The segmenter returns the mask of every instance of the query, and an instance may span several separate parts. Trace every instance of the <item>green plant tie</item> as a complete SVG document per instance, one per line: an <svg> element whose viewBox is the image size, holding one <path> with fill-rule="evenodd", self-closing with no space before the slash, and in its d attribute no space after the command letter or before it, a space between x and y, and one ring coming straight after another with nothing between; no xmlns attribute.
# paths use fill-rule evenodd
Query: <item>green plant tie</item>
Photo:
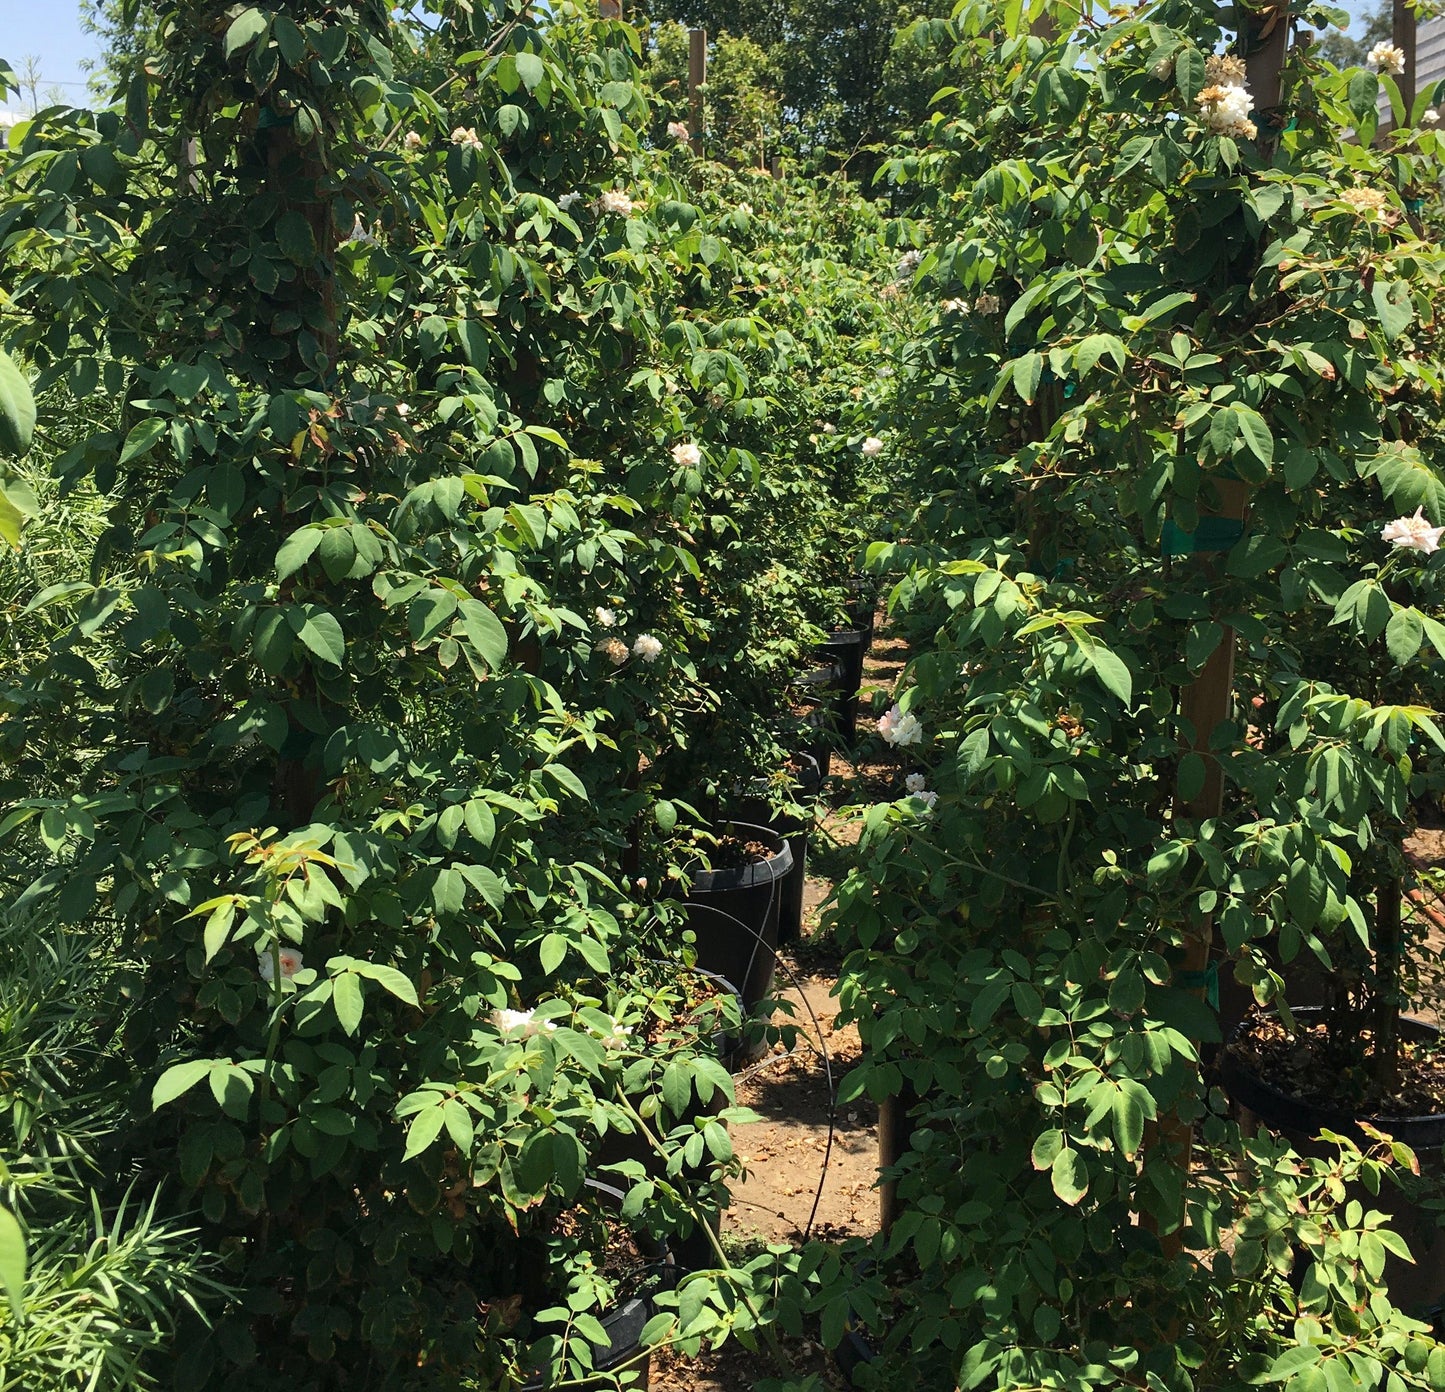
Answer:
<svg viewBox="0 0 1445 1392"><path fill-rule="evenodd" d="M1194 990L1203 989L1207 1003L1216 1011L1220 1006L1218 961L1212 959L1204 970L1196 971L1184 971L1176 974L1176 984L1182 988Z"/></svg>
<svg viewBox="0 0 1445 1392"><path fill-rule="evenodd" d="M1214 516L1208 516L1200 519L1197 530L1186 533L1170 520L1165 520L1161 533L1161 548L1163 556L1178 556L1230 550L1244 534L1244 524L1241 520Z"/></svg>

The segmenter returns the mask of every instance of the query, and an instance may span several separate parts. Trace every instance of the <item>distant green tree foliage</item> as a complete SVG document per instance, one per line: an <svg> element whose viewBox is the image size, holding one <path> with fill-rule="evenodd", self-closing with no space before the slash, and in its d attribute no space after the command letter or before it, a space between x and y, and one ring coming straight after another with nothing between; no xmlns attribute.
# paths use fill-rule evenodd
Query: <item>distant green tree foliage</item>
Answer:
<svg viewBox="0 0 1445 1392"><path fill-rule="evenodd" d="M824 150L847 156L901 128L915 126L926 116L931 96L940 84L939 53L931 26L923 25L900 39L903 30L919 18L946 17L951 6L932 0L924 14L890 0L862 0L847 5L831 0L653 0L647 17L655 21L675 21L686 27L703 27L716 46L724 37L749 39L763 54L762 67L776 84L781 103L781 137L792 152ZM723 51L714 46L713 62L721 63Z"/></svg>
<svg viewBox="0 0 1445 1392"><path fill-rule="evenodd" d="M769 151L777 149L782 124L781 75L765 50L749 37L721 34L710 45L707 79L702 90L704 137L697 148L746 164L765 166ZM687 28L674 21L667 21L652 28L645 76L656 101L652 124L652 136L659 144L674 139L666 131L672 122L688 123L690 114L688 85L689 43Z"/></svg>
<svg viewBox="0 0 1445 1392"><path fill-rule="evenodd" d="M1365 65L1367 52L1376 43L1390 38L1392 34L1392 13L1390 4L1382 0L1374 9L1358 17L1358 36L1354 37L1343 31L1331 30L1318 43L1318 52L1321 57L1340 68Z"/></svg>

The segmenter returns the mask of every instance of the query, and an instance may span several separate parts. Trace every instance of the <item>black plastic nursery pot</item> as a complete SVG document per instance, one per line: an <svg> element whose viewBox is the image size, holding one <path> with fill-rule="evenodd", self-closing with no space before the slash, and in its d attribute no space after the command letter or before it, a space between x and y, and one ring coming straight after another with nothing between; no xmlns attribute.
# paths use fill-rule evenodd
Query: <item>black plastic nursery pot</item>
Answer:
<svg viewBox="0 0 1445 1392"><path fill-rule="evenodd" d="M865 634L864 651L870 649L874 634L875 617L878 595L878 585L872 576L854 576L849 582L849 601L847 605L847 613L854 629L862 630Z"/></svg>
<svg viewBox="0 0 1445 1392"><path fill-rule="evenodd" d="M821 781L829 776L836 733L838 689L843 679L839 666L830 659L826 664L801 674L792 681L791 687L807 733L803 752L817 764Z"/></svg>
<svg viewBox="0 0 1445 1392"><path fill-rule="evenodd" d="M766 826L784 839L792 857L792 866L780 889L778 928L778 943L785 944L795 940L801 932L802 906L805 884L808 836L813 820L811 815L788 816L774 811L765 797L752 796L741 799L730 811L736 820ZM819 794L823 778L817 759L810 755L801 755L797 779L789 794L797 803L808 804Z"/></svg>
<svg viewBox="0 0 1445 1392"><path fill-rule="evenodd" d="M1440 1151L1445 1142L1445 1113L1416 1116L1373 1116L1291 1095L1254 1071L1234 1047L1247 1035L1251 1020L1237 1025L1219 1059L1219 1082L1240 1111L1240 1125L1248 1131L1255 1123L1284 1138L1300 1154L1325 1154L1328 1150L1316 1139L1324 1129L1346 1136L1362 1146L1371 1143L1360 1123L1387 1134L1414 1149L1424 1173L1438 1179L1445 1177ZM1441 1228L1441 1216L1422 1207L1395 1189L1383 1187L1377 1196L1361 1190L1357 1197L1367 1207L1390 1213L1391 1228L1403 1237L1416 1260L1412 1265L1390 1255L1384 1277L1394 1303L1410 1312L1433 1312L1445 1307L1445 1228ZM1439 1040L1442 1032L1434 1025L1412 1017L1399 1018L1400 1037L1421 1042ZM1319 1007L1293 1007L1295 1018L1308 1022L1324 1014Z"/></svg>
<svg viewBox="0 0 1445 1392"><path fill-rule="evenodd" d="M618 1374L636 1371L628 1388L646 1392L650 1381L650 1357L642 1351L641 1334L655 1310L650 1294L644 1293L623 1297L616 1306L597 1317L605 1338L603 1342L593 1341L593 1368L598 1376L567 1384L570 1392L616 1392ZM677 1268L667 1243L635 1229L631 1234L637 1248L640 1270L646 1272L649 1285L656 1290L671 1289L677 1282ZM585 1181L587 1188L619 1215L626 1195L618 1188L590 1178ZM521 1384L520 1392L547 1392L557 1384L546 1372L537 1372Z"/></svg>
<svg viewBox="0 0 1445 1392"><path fill-rule="evenodd" d="M862 1368L874 1362L877 1357L877 1351L867 1339L855 1330L848 1329L833 1354L840 1370L851 1386L860 1386L859 1372Z"/></svg>
<svg viewBox="0 0 1445 1392"><path fill-rule="evenodd" d="M720 829L722 834L761 844L771 853L767 858L737 867L692 871L692 884L683 902L688 927L696 937L697 964L738 984L746 1013L753 1014L772 991L782 887L792 868L792 856L786 840L765 826L735 821Z"/></svg>
<svg viewBox="0 0 1445 1392"><path fill-rule="evenodd" d="M834 708L836 733L846 744L851 744L856 734L858 696L862 681L864 662L870 639L868 630L860 628L833 632L813 652L819 660L831 660L840 671Z"/></svg>

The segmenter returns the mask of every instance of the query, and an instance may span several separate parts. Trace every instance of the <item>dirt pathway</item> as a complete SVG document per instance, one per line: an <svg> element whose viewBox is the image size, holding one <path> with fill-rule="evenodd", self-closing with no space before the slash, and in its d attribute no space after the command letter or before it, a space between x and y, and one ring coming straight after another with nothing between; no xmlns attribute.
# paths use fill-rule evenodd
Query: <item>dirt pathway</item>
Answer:
<svg viewBox="0 0 1445 1392"><path fill-rule="evenodd" d="M737 1101L759 1113L760 1121L732 1129L733 1143L746 1163L747 1175L734 1185L723 1238L732 1252L746 1254L769 1242L802 1242L806 1236L836 1241L871 1235L877 1229L877 1107L867 1100L834 1109L832 1100L843 1077L859 1062L861 1046L855 1026L835 1026L839 954L820 924L820 912L848 864L859 826L842 811L850 805L896 795L901 774L896 761L878 748L873 705L892 689L904 660L903 644L880 631L866 661L858 724L858 762L836 757L809 854L802 938L781 955L775 993L790 1009L799 1034L792 1051L780 1045L737 1078ZM665 1351L654 1358L650 1392L746 1392L766 1377L816 1375L827 1388L847 1387L828 1353L810 1338L785 1340L784 1348L793 1368L778 1368L767 1352L752 1352L734 1344L691 1360Z"/></svg>

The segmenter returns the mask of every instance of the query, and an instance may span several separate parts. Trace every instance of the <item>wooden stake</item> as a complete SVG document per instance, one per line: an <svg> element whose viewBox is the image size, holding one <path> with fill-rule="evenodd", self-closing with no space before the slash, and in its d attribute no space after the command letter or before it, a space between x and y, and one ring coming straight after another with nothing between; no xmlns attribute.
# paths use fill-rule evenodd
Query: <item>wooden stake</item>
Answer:
<svg viewBox="0 0 1445 1392"><path fill-rule="evenodd" d="M1236 634L1226 624L1223 637L1195 681L1181 691L1180 716L1193 727L1190 748L1204 760L1205 775L1201 789L1192 799L1175 798L1176 815L1197 820L1218 816L1222 810L1223 770L1211 748L1214 732L1229 718L1234 674ZM1242 11L1249 18L1239 37L1238 51L1245 61L1247 85L1254 98L1259 150L1267 159L1272 155L1281 128L1282 76L1292 29L1288 0L1279 0L1265 9ZM1202 915L1187 926L1175 982L1205 995L1213 947L1213 915ZM1193 1126L1174 1110L1160 1117L1147 1143L1149 1150L1160 1144L1173 1153L1177 1164L1187 1169L1192 1158ZM1208 515L1245 522L1249 488L1239 480L1214 479L1220 502ZM1183 1248L1178 1230L1159 1236L1165 1255L1176 1256ZM1218 557L1198 562L1210 576L1217 571ZM1158 1229L1146 1218L1144 1225Z"/></svg>
<svg viewBox="0 0 1445 1392"><path fill-rule="evenodd" d="M1247 85L1254 99L1255 115L1260 118L1260 144L1272 146L1277 135L1277 127L1266 118L1282 103L1282 74L1291 31L1288 4L1268 8L1254 16L1250 31L1250 40L1245 56Z"/></svg>
<svg viewBox="0 0 1445 1392"><path fill-rule="evenodd" d="M1216 729L1230 718L1235 669L1236 631L1226 624L1222 637L1196 679L1180 692L1180 717L1193 728L1188 748L1203 759L1205 774L1200 790L1191 798L1176 797L1175 815L1200 821L1219 816L1223 805L1223 768L1211 745ZM1213 946L1213 914L1201 915L1187 928L1180 961L1174 981L1205 996ZM1250 488L1239 480L1215 478L1220 503L1217 508L1200 508L1200 515L1246 522ZM1171 1112L1160 1118L1154 1140L1174 1150L1179 1164L1187 1169L1192 1159L1193 1125ZM1161 1244L1166 1254L1176 1255L1182 1246L1177 1232L1161 1235ZM1219 571L1219 554L1194 562L1210 579Z"/></svg>
<svg viewBox="0 0 1445 1392"><path fill-rule="evenodd" d="M1412 115L1417 90L1416 67L1417 37L1418 18L1405 0L1394 0L1392 18L1392 43L1404 53L1404 72L1397 79L1408 125Z"/></svg>
<svg viewBox="0 0 1445 1392"><path fill-rule="evenodd" d="M703 132L703 102L701 90L706 81L707 35L704 29L694 28L689 30L689 76L688 81L689 103L689 130L692 141L699 140Z"/></svg>

